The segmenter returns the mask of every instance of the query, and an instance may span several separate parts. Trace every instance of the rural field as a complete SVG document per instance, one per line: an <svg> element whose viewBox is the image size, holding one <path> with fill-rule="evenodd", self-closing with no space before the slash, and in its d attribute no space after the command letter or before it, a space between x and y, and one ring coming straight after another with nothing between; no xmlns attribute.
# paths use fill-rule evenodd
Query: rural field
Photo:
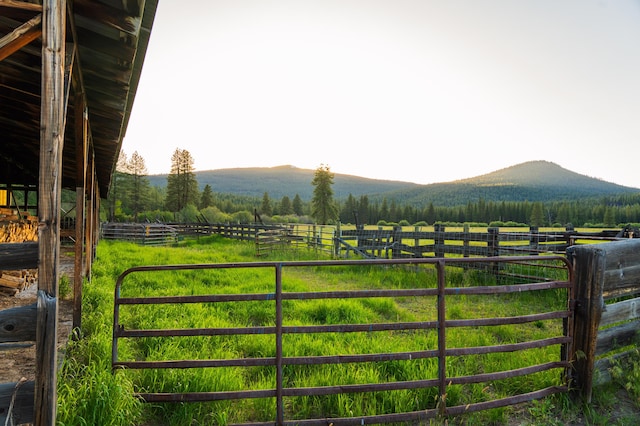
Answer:
<svg viewBox="0 0 640 426"><path fill-rule="evenodd" d="M124 242L100 241L90 283L86 283L83 296L83 339L71 341L60 370L58 386L58 425L118 425L207 425L256 421L273 422L277 414L274 397L191 403L142 403L134 393L238 391L275 388L276 372L272 366L237 366L190 369L111 370L111 353L115 281L124 270L134 266L256 262L254 243L237 242L215 236L183 241L173 247L143 247ZM620 424L636 424L639 403L640 360L622 367L614 383L595 392L594 404L587 406L561 393L530 403L488 410L449 419L434 419L431 424ZM284 301L282 322L287 326L335 324L379 324L393 322L430 322L438 318L435 296L348 298ZM120 306L120 323L128 329L238 328L275 325L275 304L256 300L245 302L232 302ZM149 271L132 274L123 279L121 297L257 294L269 294L274 292L273 270L261 268L201 270ZM256 334L227 336L148 337L119 339L118 361L202 360L273 357L276 350L273 336ZM350 290L436 288L436 275L430 266L346 266L286 268L281 279L284 292L325 292ZM285 420L333 417L351 417L435 409L438 402L438 387L285 398ZM288 334L283 337L282 349L284 357L305 357L408 352L437 348L437 329L346 333ZM344 386L433 379L438 377L438 358L326 365L285 365L283 380L288 387ZM568 290L560 288L511 294L463 295L447 299L447 319L455 320L528 315L566 309ZM562 336L563 319L551 319L522 324L447 329L447 345L456 348L503 345ZM557 368L520 377L447 387L446 400L447 407L494 400L562 384L562 369ZM535 349L447 358L447 378L518 369L537 364L559 360L560 344ZM480 270L446 269L447 286L464 287L499 285L495 277ZM272 254L270 261L315 260L317 253L302 251ZM551 269L552 279L567 279L563 269Z"/></svg>

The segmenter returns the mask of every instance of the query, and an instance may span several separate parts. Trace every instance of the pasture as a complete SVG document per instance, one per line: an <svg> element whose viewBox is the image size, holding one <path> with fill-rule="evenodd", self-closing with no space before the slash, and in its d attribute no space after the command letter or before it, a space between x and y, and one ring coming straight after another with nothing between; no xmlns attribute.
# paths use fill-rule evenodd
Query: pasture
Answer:
<svg viewBox="0 0 640 426"><path fill-rule="evenodd" d="M91 283L85 287L83 327L84 339L71 343L59 377L59 424L222 424L251 421L274 421L275 409L273 398L197 403L144 404L133 396L135 392L199 392L273 388L276 373L269 367L238 367L185 370L110 370L111 332L114 282L120 273L132 266L240 262L255 260L253 243L232 241L215 236L185 241L174 247L140 247L130 243L101 241ZM436 303L416 297L345 300L287 301L284 321L287 325L361 323L380 323L388 321L432 321L437 317ZM228 303L126 307L121 314L124 322L137 328L241 327L274 324L274 306L251 301L243 304ZM253 293L271 293L273 278L267 270L233 270L223 271L170 271L132 276L121 291L128 297L152 294L158 296ZM119 347L119 359L131 360L222 359L239 356L271 356L275 350L272 337L253 335L228 338L221 336L198 336L163 339L152 337L127 341ZM346 267L302 268L287 272L282 281L286 291L326 291L386 288L435 287L435 275L426 268ZM438 403L436 389L411 390L287 398L286 418L365 416L369 414L434 409ZM437 333L422 330L409 332L337 333L286 336L284 346L287 356L345 355L378 352L407 352L436 347ZM286 367L285 378L290 384L302 387L427 379L437 377L437 360L431 359L360 364ZM514 316L564 309L567 301L564 288L551 291L501 295L467 295L452 299L447 306L448 319ZM562 321L556 319L517 325L454 329L446 336L450 345L460 347L500 345L562 335ZM447 405L469 404L562 384L561 371L552 370L516 379L496 380L490 384L454 385L447 387ZM547 347L507 353L451 358L446 375L455 376L516 369L535 363L558 360L559 344ZM519 408L503 407L449 420L455 424L505 424L524 413ZM489 274L457 268L447 271L447 280L459 287L495 285L495 279ZM526 411L526 418L549 416L549 404L569 404L565 395L559 395L533 405L538 411ZM298 252L286 254L302 261L317 253Z"/></svg>

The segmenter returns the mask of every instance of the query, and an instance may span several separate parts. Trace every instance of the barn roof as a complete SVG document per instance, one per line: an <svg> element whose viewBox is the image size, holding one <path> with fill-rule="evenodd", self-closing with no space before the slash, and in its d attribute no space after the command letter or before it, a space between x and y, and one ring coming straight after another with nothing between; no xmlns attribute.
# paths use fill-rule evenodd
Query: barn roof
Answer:
<svg viewBox="0 0 640 426"><path fill-rule="evenodd" d="M76 94L84 90L88 113L90 142L93 146L96 174L101 196L106 197L127 126L141 73L158 0L68 0L67 29L67 71L73 72L74 78L70 79L63 160L62 181L63 188L76 189L76 163L74 126ZM23 2L0 0L0 184L34 185L38 183L39 167L41 80L42 76L41 39L36 31L37 38L25 46L3 58L2 51L16 34L24 35L40 25L37 18L42 14L41 1ZM72 56L74 43L76 58Z"/></svg>

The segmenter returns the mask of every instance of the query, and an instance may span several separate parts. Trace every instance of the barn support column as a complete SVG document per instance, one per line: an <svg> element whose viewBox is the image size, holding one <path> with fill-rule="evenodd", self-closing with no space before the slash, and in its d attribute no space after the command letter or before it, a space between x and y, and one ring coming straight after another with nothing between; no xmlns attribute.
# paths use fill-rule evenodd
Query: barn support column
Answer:
<svg viewBox="0 0 640 426"><path fill-rule="evenodd" d="M76 209L75 232L74 289L73 330L80 330L81 326L82 304L83 264L84 238L85 204L86 192L87 148L87 139L88 113L85 105L83 93L77 93L75 100L75 138L76 160Z"/></svg>
<svg viewBox="0 0 640 426"><path fill-rule="evenodd" d="M39 290L38 323L36 335L35 421L35 426L55 424L57 397L56 393L57 353L58 287L60 247L60 207L65 98L65 46L66 0L45 0L43 4L42 35L42 48L41 117L38 202L39 230L39 243L38 286Z"/></svg>
<svg viewBox="0 0 640 426"><path fill-rule="evenodd" d="M88 161L86 179L86 187L88 199L87 202L86 221L85 232L85 244L86 256L85 275L90 282L91 278L91 271L93 258L94 244L93 231L95 219L95 197L97 182L96 184L94 154L89 155Z"/></svg>

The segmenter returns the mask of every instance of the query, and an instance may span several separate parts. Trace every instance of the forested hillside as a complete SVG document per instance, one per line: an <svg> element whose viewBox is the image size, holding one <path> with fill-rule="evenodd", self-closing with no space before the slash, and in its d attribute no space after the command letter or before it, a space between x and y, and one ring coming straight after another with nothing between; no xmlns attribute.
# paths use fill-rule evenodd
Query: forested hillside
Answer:
<svg viewBox="0 0 640 426"><path fill-rule="evenodd" d="M565 200L580 200L585 198L637 193L640 189L626 187L572 172L550 162L542 161L531 161L476 177L451 182L422 185L406 182L377 180L342 174L335 174L333 189L336 199L346 199L350 194L357 198L365 194L371 201L394 200L398 203L425 206L429 203L439 206L458 206L483 199L497 202L504 201L514 201L545 202ZM226 169L195 172L200 188L210 185L214 192L256 197L262 197L265 192L273 199L298 195L305 201L311 200L313 189L311 183L315 170L301 169L290 165L270 168L248 168ZM166 186L167 175L154 175L149 177L152 186Z"/></svg>

